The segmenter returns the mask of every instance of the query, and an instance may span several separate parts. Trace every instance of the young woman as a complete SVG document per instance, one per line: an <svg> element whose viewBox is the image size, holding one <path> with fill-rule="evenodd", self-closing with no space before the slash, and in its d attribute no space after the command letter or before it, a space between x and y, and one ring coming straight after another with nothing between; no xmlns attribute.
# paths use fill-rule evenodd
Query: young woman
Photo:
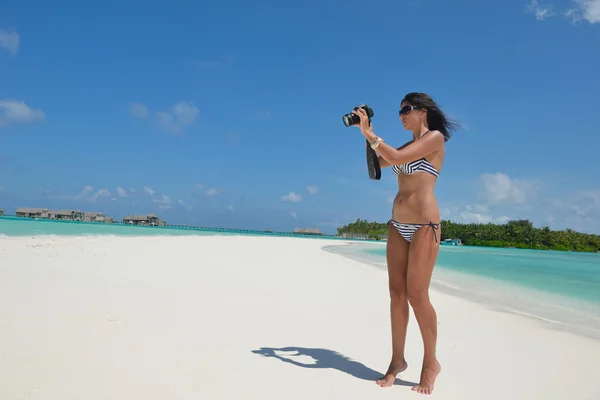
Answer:
<svg viewBox="0 0 600 400"><path fill-rule="evenodd" d="M412 389L423 394L432 394L435 380L442 369L436 355L437 327L437 316L429 298L428 292L433 269L438 254L441 232L439 208L434 193L435 184L441 170L445 153L445 143L451 136L450 131L456 127L444 114L428 94L420 93L408 93L401 102L399 116L405 129L413 132L413 139L397 149L388 145L375 134L363 108L353 111L361 120L358 126L365 137L379 154L378 159L381 167L391 167L398 180L399 189L393 204L392 217L388 222L387 259L391 305L392 353L391 362L385 376L376 382L381 386L389 386L394 383L396 375L407 368L404 352L409 313L408 304L412 307L420 329L424 345L424 355L419 384Z"/></svg>

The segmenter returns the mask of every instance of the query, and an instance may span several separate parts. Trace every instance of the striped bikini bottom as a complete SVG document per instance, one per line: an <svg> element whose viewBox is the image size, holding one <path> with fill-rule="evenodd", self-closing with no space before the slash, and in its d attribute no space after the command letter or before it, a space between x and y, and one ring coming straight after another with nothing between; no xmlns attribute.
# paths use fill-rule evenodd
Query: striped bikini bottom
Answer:
<svg viewBox="0 0 600 400"><path fill-rule="evenodd" d="M424 226L429 226L433 228L434 238L435 236L436 243L438 242L437 235L435 231L440 228L440 223L435 224L432 222L425 224L402 223L394 220L390 219L387 224L389 225L393 225L394 227L406 241L411 242L412 238L415 232L420 228Z"/></svg>

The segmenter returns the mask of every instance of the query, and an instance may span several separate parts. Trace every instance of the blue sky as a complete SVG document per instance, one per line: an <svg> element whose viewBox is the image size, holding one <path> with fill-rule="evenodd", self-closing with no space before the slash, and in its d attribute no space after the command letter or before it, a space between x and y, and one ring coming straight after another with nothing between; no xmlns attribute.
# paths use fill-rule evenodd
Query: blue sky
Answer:
<svg viewBox="0 0 600 400"><path fill-rule="evenodd" d="M411 138L397 118L399 103L406 92L421 91L431 94L448 114L464 125L447 144L447 157L436 191L443 218L463 222L501 222L510 218L529 218L537 225L600 233L600 181L596 164L600 130L593 116L600 104L600 0L502 1L404 1L374 0L368 7L364 1L293 2L224 0L219 2L166 1L144 2L136 0L89 5L67 0L57 3L4 1L0 6L0 207L8 213L21 206L96 210L120 218L127 214L155 212L170 223L256 229L290 230L296 227L317 227L328 233L357 218L387 222L397 187L391 170L385 170L381 182L367 179L364 139L357 128L345 128L340 118L356 104L367 101L375 110L374 130L388 142L399 146Z"/></svg>

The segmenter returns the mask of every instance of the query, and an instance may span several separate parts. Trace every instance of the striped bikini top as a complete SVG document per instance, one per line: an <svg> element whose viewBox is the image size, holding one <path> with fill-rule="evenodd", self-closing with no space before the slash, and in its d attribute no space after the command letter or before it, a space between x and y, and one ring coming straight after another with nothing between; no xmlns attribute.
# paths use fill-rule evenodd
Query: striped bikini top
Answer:
<svg viewBox="0 0 600 400"><path fill-rule="evenodd" d="M432 174L437 177L439 177L439 173L435 167L428 161L423 157L423 158L403 164L399 165L393 165L392 170L397 178L400 173L404 175L411 175L418 171L426 172ZM423 134L428 134L429 130L428 131Z"/></svg>

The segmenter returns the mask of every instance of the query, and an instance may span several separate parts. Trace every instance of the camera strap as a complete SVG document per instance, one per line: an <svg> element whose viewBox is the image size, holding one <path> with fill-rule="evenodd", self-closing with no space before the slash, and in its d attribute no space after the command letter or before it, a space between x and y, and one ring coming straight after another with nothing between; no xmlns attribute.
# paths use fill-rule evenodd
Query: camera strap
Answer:
<svg viewBox="0 0 600 400"><path fill-rule="evenodd" d="M366 158L369 178L373 180L380 180L381 176L381 170L376 151L372 149L370 144L368 140L366 140Z"/></svg>

